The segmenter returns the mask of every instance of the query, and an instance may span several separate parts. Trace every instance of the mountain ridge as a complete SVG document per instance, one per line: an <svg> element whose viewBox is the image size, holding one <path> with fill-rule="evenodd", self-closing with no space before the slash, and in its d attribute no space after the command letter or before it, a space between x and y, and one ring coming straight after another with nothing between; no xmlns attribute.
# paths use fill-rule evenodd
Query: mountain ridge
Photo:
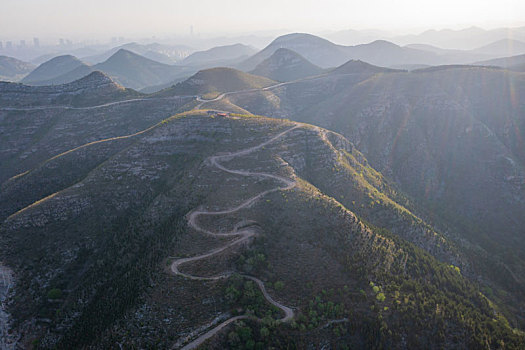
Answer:
<svg viewBox="0 0 525 350"><path fill-rule="evenodd" d="M277 143L267 141L295 123L260 117L234 115L230 118L213 118L204 111L192 111L169 119L135 138L120 145L111 141L84 148L85 159L78 159L70 152L54 158L46 167L53 173L74 161L78 180L10 217L1 227L3 237L10 242L7 254L9 264L19 271L25 255L38 256L43 252L54 257L59 246L74 258L54 260L40 259L34 268L23 270L24 277L16 281L19 301L11 310L16 317L29 316L36 308L53 321L36 333L43 347L50 343L59 348L110 344L122 336L146 346L152 341L133 330L140 317L155 322L155 328L179 338L217 315L214 308L226 316L229 308L241 310L250 309L257 316L280 317L257 301L257 293L250 299L237 298L235 290L251 296L253 286L238 281L235 276L211 286L177 276L169 276L161 266L161 257L173 251L194 256L211 244L210 237L187 229L183 221L189 210L204 204L213 207L239 203L231 189L240 189L239 181L255 190L275 188L272 179L255 181L232 174L225 177L206 164L208 157L234 151L242 153L242 159L228 159L228 168L260 172L295 178L299 185L295 188L271 193L242 210L242 217L227 217L219 222L200 220L202 227L242 227L252 221L259 223L258 236L252 246L222 254L195 267L184 267L183 274L196 274L195 270L214 275L225 267L253 275L269 288L268 293L284 303L295 300L298 329L324 340L333 336L316 330L331 320L354 316L358 324L352 327L352 336L344 336L338 341L348 345L377 344L376 331L383 332L379 344L400 344L399 332L410 346L425 347L436 341L442 345L471 343L482 344L485 335L492 334L495 342L503 339L511 346L520 340L502 320L493 324L495 310L457 270L436 260L399 238L363 222L352 212L303 177L311 171L338 171L331 168L345 152L352 152L351 167L368 167L343 138L322 129L302 124ZM438 322L403 302L405 296L418 305L426 301L441 305L448 324L442 331L446 334L468 334L468 340L459 337L454 341L439 337L436 328ZM224 290L230 302L208 305L201 302L172 311L190 320L191 324L162 325L153 320L166 318L171 309L197 295L218 297ZM52 302L32 290L61 289L62 297ZM44 231L46 235L37 244L25 245L21 255L23 237ZM131 212L145 214L142 225L121 222ZM379 314L393 335L373 325L373 333L366 330ZM287 345L286 338L278 332L266 341L269 346ZM319 297L323 302L341 306L332 312L322 313L318 302L309 303ZM38 179L38 171L15 180L28 184ZM403 326L409 319L418 319L418 337L412 336L414 327ZM27 285L45 273L49 276L46 285ZM116 250L144 247L131 255L115 255ZM472 316L478 319L479 333L474 333L469 325ZM164 291L177 290L177 298L160 298ZM255 155L241 150L263 144ZM257 257L272 262L271 266L248 259ZM462 321L453 311L458 309L470 321ZM57 271L55 265L67 266L68 274ZM78 315L70 321L62 321L71 311ZM162 337L162 345L171 346L169 337ZM126 314L127 322L111 326ZM95 281L99 281L103 289L92 290ZM113 156L100 158L101 151L106 154L112 149ZM62 235L63 230L75 230L75 235ZM295 340L302 344L312 341L301 337ZM134 192L121 190L133 184ZM54 321L63 324L61 330L54 327ZM146 229L142 235L133 234L140 228ZM148 306L141 312L137 312L144 302ZM109 177L114 180L104 183L99 180ZM147 287L151 280L157 281L154 286ZM148 157L133 158L147 152ZM139 304L139 295L147 295ZM83 268L75 264L84 260ZM109 297L92 297L101 293ZM80 219L83 226L74 226ZM125 270L126 278L118 277ZM416 294L424 289L425 296ZM176 156L166 157L167 151ZM55 312L59 306L64 313ZM100 221L101 212L106 220Z"/></svg>

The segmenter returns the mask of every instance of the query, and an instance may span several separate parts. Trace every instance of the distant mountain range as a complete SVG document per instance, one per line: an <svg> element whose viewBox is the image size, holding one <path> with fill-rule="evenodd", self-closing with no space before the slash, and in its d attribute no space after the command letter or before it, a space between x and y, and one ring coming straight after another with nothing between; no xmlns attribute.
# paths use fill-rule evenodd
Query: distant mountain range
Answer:
<svg viewBox="0 0 525 350"><path fill-rule="evenodd" d="M103 71L123 86L152 93L171 86L204 69L218 67L229 67L267 77L277 81L288 81L318 74L327 69L332 69L352 60L356 60L382 67L410 70L440 65L469 64L476 62L491 62L492 59L513 56L525 53L525 43L515 39L502 39L472 50L460 50L446 49L426 44L411 44L403 47L384 40L377 40L369 43L352 46L342 46L311 34L295 33L278 37L262 50L258 52L250 46L239 44L215 47L205 51L190 53L190 48L152 44L144 45L133 43L123 45L94 56L86 57L85 61L69 55L55 57L43 63L28 74L31 64L25 64L24 73L18 73L15 78L5 75L7 80L17 80L24 77L20 82L33 85L54 85L72 82L96 70ZM86 62L100 62L92 65ZM13 74L5 68L6 73Z"/></svg>
<svg viewBox="0 0 525 350"><path fill-rule="evenodd" d="M193 72L186 70L182 67L164 64L123 49L120 49L105 61L101 63L91 66L70 55L56 57L42 64L22 80L22 83L33 85L54 85L68 83L78 79L88 74L93 71L101 71L107 74L124 86L139 90L146 87L168 83L184 75L189 76Z"/></svg>
<svg viewBox="0 0 525 350"><path fill-rule="evenodd" d="M444 49L467 50L473 50L490 44L494 42L511 39L525 42L525 27L507 28L500 28L487 30L477 27L471 27L458 30L447 29L439 30L428 30L418 34L402 35L393 35L387 32L376 30L344 30L325 34L324 37L338 44L345 45L354 45L366 43L381 39L390 41L399 45L420 44L430 45L440 47Z"/></svg>
<svg viewBox="0 0 525 350"><path fill-rule="evenodd" d="M246 71L250 71L280 48L286 48L296 52L314 64L323 68L336 67L352 59L364 61L378 66L391 67L422 65L465 64L500 56L504 56L511 52L521 53L525 48L525 44L517 41L500 41L476 50L448 50L428 45L416 44L403 47L384 40L377 40L369 43L352 46L337 45L327 40L308 34L296 33L282 36L276 39L261 51L236 66L240 69Z"/></svg>
<svg viewBox="0 0 525 350"><path fill-rule="evenodd" d="M389 39L400 45L404 45L416 43L428 44L448 49L471 50L505 39L511 38L520 41L525 42L525 27L509 28L500 28L487 30L477 27L471 27L458 30L445 29L441 30L429 30L417 35L409 35L390 37Z"/></svg>
<svg viewBox="0 0 525 350"><path fill-rule="evenodd" d="M136 43L129 43L118 46L99 54L87 56L81 56L83 61L93 64L104 62L114 54L122 49L129 51L164 64L172 64L181 61L189 55L189 54L195 50L183 45L173 46L154 43L145 45Z"/></svg>

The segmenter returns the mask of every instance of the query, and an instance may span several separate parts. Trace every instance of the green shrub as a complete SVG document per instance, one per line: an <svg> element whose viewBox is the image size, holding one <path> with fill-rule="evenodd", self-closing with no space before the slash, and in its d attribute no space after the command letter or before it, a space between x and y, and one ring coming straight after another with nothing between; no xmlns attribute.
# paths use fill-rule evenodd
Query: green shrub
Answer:
<svg viewBox="0 0 525 350"><path fill-rule="evenodd" d="M47 297L50 299L58 299L62 297L62 292L61 290L57 288L52 288L54 289L49 290L47 294Z"/></svg>

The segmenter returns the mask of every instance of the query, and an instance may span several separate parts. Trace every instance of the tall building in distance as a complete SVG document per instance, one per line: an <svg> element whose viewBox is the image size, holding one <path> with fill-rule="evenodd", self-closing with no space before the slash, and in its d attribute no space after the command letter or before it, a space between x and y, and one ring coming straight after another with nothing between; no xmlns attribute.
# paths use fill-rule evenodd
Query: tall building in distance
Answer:
<svg viewBox="0 0 525 350"><path fill-rule="evenodd" d="M4 49L3 48L3 44L1 40L0 42L0 50Z"/></svg>
<svg viewBox="0 0 525 350"><path fill-rule="evenodd" d="M35 48L39 48L40 46L39 38L35 37L33 39L33 45Z"/></svg>
<svg viewBox="0 0 525 350"><path fill-rule="evenodd" d="M20 40L20 42L19 47L21 48L25 48L26 46L26 41L24 40Z"/></svg>
<svg viewBox="0 0 525 350"><path fill-rule="evenodd" d="M6 41L6 49L11 49L12 47L12 41Z"/></svg>

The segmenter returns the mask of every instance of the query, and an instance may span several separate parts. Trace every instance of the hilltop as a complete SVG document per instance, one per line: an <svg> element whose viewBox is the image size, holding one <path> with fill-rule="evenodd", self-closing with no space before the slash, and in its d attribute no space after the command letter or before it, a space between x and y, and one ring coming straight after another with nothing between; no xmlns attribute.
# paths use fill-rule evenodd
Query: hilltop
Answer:
<svg viewBox="0 0 525 350"><path fill-rule="evenodd" d="M337 45L327 40L310 34L300 33L294 33L281 36L277 38L261 51L242 62L237 66L244 71L251 71L259 64L269 57L280 48L286 48L299 54L312 63L323 68L332 67L337 66L348 60L347 56L342 50L342 46Z"/></svg>
<svg viewBox="0 0 525 350"><path fill-rule="evenodd" d="M402 70L391 69L372 65L368 63L358 60L350 60L342 65L330 71L330 74L368 74L385 73L398 72L402 72Z"/></svg>
<svg viewBox="0 0 525 350"><path fill-rule="evenodd" d="M254 70L250 71L251 74L267 77L273 80L282 82L295 80L306 77L321 74L324 70L313 64L297 53L291 50L284 48L280 48L274 52L271 56L256 66Z"/></svg>
<svg viewBox="0 0 525 350"><path fill-rule="evenodd" d="M118 46L99 54L86 56L82 56L83 60L92 64L97 64L105 61L117 52L122 49L129 51L161 63L169 64L173 64L181 61L190 54L194 50L189 47L182 45L178 45L174 46L170 45L165 45L157 43L145 44L145 45L133 42Z"/></svg>
<svg viewBox="0 0 525 350"><path fill-rule="evenodd" d="M141 89L149 86L158 85L172 81L178 76L183 73L183 68L178 67L157 62L124 49L120 49L108 59L102 63L97 64L93 66L94 69L103 71L124 86L136 89Z"/></svg>
<svg viewBox="0 0 525 350"><path fill-rule="evenodd" d="M21 80L22 83L32 85L52 85L55 79L59 77L80 67L89 67L77 58L71 55L64 55L55 57L43 63ZM57 84L68 83L72 81L61 81L57 79Z"/></svg>
<svg viewBox="0 0 525 350"><path fill-rule="evenodd" d="M180 95L215 95L220 93L250 89L258 89L276 84L276 82L267 78L254 75L230 68L220 67L200 71L188 79L158 93L159 96Z"/></svg>
<svg viewBox="0 0 525 350"><path fill-rule="evenodd" d="M30 86L18 83L10 83L0 82L0 106L14 109L27 107L38 109L38 106L48 106L58 108L65 106L77 107L94 105L112 101L117 101L141 95L135 91L125 88L115 82L102 72L95 71L80 79L70 83L60 85L44 86Z"/></svg>

